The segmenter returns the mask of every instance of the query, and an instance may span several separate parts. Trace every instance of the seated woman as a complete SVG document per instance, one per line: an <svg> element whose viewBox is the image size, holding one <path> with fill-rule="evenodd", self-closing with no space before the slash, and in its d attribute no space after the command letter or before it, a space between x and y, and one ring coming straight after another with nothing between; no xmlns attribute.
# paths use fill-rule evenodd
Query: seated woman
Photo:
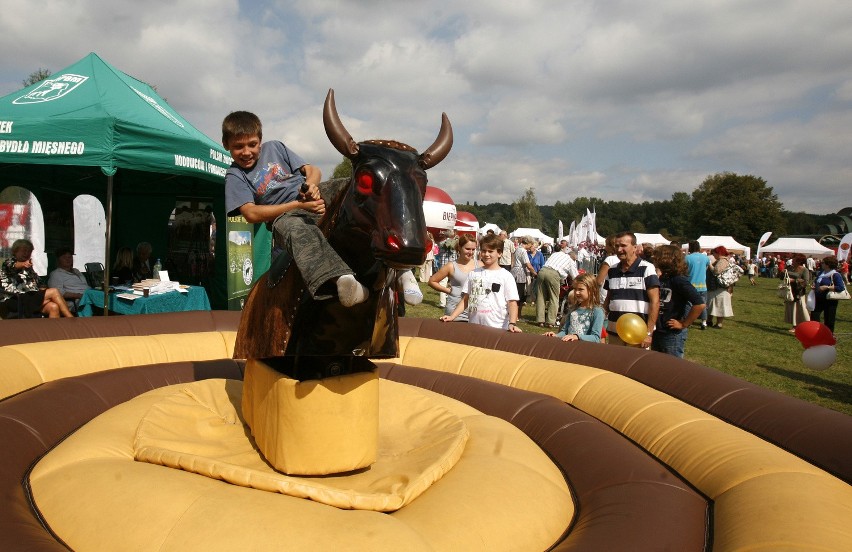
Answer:
<svg viewBox="0 0 852 552"><path fill-rule="evenodd" d="M133 271L133 266L134 260L132 251L129 247L123 246L117 252L115 262L111 270L111 278L117 278L118 283L126 286L132 284L134 280Z"/></svg>
<svg viewBox="0 0 852 552"><path fill-rule="evenodd" d="M152 268L150 259L152 251L152 246L147 242L140 242L137 246L136 251L136 255L133 261L133 265L132 269L133 273L133 280L136 282L140 282L147 279L153 278Z"/></svg>
<svg viewBox="0 0 852 552"><path fill-rule="evenodd" d="M54 288L40 290L38 276L34 270L31 258L34 247L31 241L24 239L19 239L12 244L12 257L5 260L0 268L0 283L3 295L17 300L17 310L20 317L28 317L36 313L46 314L49 318L68 317L73 317L64 299L58 290Z"/></svg>

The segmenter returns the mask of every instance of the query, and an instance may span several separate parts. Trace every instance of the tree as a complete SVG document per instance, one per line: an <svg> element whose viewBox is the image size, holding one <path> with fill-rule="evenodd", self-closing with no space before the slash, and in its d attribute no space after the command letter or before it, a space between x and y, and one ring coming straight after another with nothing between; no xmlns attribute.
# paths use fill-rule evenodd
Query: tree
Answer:
<svg viewBox="0 0 852 552"><path fill-rule="evenodd" d="M333 171L332 178L348 178L352 176L352 163L350 159L345 156L342 161L335 167Z"/></svg>
<svg viewBox="0 0 852 552"><path fill-rule="evenodd" d="M784 219L782 215L783 206L764 179L750 175L742 176L729 172L724 172L707 177L692 194L692 211L691 220L694 232L698 234L721 235L731 235L740 242L746 244L756 243L761 235L768 230L784 235L786 231Z"/></svg>
<svg viewBox="0 0 852 552"><path fill-rule="evenodd" d="M635 220L629 224L629 230L634 233L647 233L647 228L640 220Z"/></svg>
<svg viewBox="0 0 852 552"><path fill-rule="evenodd" d="M40 68L30 74L27 78L22 81L24 87L27 87L33 84L35 84L47 78L51 75L51 70Z"/></svg>
<svg viewBox="0 0 852 552"><path fill-rule="evenodd" d="M534 188L528 188L520 198L511 205L514 212L515 224L516 227L534 228L538 229L541 227L543 218L537 204Z"/></svg>
<svg viewBox="0 0 852 552"><path fill-rule="evenodd" d="M693 235L690 227L690 214L692 203L690 195L685 192L675 192L670 201L664 202L665 206L665 213L662 224L665 224L670 238L685 241L688 237ZM698 233L693 236L698 237Z"/></svg>

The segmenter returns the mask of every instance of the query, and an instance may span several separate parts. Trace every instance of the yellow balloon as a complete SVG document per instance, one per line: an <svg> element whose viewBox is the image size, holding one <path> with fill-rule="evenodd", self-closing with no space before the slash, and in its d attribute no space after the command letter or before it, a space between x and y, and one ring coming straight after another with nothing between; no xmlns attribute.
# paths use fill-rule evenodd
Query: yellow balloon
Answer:
<svg viewBox="0 0 852 552"><path fill-rule="evenodd" d="M626 343L633 345L641 344L647 336L647 326L644 320L636 314L632 313L625 313L619 317L616 323L616 331L620 339Z"/></svg>

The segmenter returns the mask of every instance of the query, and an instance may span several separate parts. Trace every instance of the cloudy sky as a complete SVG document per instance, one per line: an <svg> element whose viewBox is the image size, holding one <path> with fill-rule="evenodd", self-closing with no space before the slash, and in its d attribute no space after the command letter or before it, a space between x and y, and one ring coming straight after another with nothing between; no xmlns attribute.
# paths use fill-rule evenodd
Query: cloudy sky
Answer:
<svg viewBox="0 0 852 552"><path fill-rule="evenodd" d="M355 139L394 138L423 151L437 135L443 110L454 126L455 146L447 159L430 171L430 184L446 190L456 203L513 202L532 186L542 206L583 196L636 201L665 200L678 191L691 193L708 175L728 171L765 178L787 210L829 214L852 203L852 2L821 0L655 0L651 3L626 0L467 0L460 2L429 0L249 0L25 0L0 16L0 96L18 90L22 80L39 67L56 72L92 52L130 75L156 86L172 106L201 130L218 141L223 115L238 108L254 111L264 120L264 138L282 140L328 175L341 158L324 135L320 111L328 88L334 88L340 116Z"/></svg>

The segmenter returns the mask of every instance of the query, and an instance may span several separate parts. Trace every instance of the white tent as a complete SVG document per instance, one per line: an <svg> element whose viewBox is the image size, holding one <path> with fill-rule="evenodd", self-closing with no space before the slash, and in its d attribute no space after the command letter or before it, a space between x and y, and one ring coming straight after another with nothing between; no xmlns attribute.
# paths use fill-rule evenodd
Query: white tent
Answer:
<svg viewBox="0 0 852 552"><path fill-rule="evenodd" d="M479 230L481 235L485 235L488 230L493 230L495 234L499 234L502 231L499 226L493 223L484 223Z"/></svg>
<svg viewBox="0 0 852 552"><path fill-rule="evenodd" d="M650 243L655 246L658 245L667 245L671 243L671 240L665 237L658 233L654 234L636 233L635 232L637 245L638 244Z"/></svg>
<svg viewBox="0 0 852 552"><path fill-rule="evenodd" d="M751 258L751 248L738 243L732 236L700 236L698 241L702 250L711 250L720 245L724 246L728 251L730 253L740 253L747 258Z"/></svg>
<svg viewBox="0 0 852 552"><path fill-rule="evenodd" d="M770 245L764 246L761 250L762 253L801 253L805 255L820 258L834 254L833 250L818 243L815 239L809 238L783 238L783 236Z"/></svg>
<svg viewBox="0 0 852 552"><path fill-rule="evenodd" d="M518 228L513 232L508 235L511 237L522 237L527 236L532 237L536 239L543 244L546 243L551 244L555 243L554 242L553 238L546 235L537 229L529 228Z"/></svg>

